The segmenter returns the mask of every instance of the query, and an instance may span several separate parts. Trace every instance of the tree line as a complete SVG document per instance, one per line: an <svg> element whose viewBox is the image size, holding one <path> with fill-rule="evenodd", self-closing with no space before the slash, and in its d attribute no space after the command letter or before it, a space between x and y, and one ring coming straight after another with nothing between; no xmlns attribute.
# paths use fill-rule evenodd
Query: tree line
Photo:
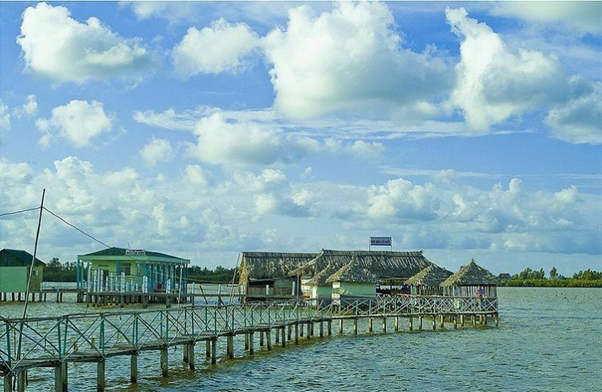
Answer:
<svg viewBox="0 0 602 392"><path fill-rule="evenodd" d="M575 273L572 277L566 277L558 273L557 267L553 267L549 272L548 277L542 267L539 271L527 268L519 273L512 275L509 280L502 280L502 285L506 286L523 287L602 287L602 272L589 269Z"/></svg>

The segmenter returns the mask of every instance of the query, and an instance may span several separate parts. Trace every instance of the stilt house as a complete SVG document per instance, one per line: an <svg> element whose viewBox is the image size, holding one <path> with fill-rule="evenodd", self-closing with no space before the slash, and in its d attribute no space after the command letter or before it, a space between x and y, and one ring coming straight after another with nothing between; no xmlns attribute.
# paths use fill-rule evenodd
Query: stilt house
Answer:
<svg viewBox="0 0 602 392"><path fill-rule="evenodd" d="M422 270L417 274L408 279L405 283L409 287L411 295L443 295L443 290L440 285L443 282L453 274L452 272L433 264Z"/></svg>
<svg viewBox="0 0 602 392"><path fill-rule="evenodd" d="M487 270L477 265L473 258L469 264L460 268L460 270L440 284L443 289L444 295L452 296L469 297L477 296L478 290L481 289L486 297L497 298L497 287L499 283L499 279Z"/></svg>

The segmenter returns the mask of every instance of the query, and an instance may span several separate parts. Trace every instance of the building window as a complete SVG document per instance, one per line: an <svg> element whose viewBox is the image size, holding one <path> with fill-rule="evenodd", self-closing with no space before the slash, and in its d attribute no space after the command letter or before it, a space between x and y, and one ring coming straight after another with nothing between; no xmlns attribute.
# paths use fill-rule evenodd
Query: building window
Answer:
<svg viewBox="0 0 602 392"><path fill-rule="evenodd" d="M131 264L127 263L121 263L119 266L118 274L121 275L122 272L124 272L126 276L132 275L131 274Z"/></svg>

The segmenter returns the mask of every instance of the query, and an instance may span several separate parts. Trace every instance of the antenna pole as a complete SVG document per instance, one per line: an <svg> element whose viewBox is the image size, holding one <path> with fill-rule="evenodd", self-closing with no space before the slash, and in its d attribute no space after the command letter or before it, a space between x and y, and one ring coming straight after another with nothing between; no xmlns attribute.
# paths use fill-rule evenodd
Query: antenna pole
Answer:
<svg viewBox="0 0 602 392"><path fill-rule="evenodd" d="M36 258L39 237L41 226L43 209L44 207L45 189L43 189L42 197L41 202L37 230L36 235L33 255L31 264L29 269L29 273L26 290L25 298L25 302L23 314L23 318L27 317L26 316L28 304L28 299L33 272Z"/></svg>

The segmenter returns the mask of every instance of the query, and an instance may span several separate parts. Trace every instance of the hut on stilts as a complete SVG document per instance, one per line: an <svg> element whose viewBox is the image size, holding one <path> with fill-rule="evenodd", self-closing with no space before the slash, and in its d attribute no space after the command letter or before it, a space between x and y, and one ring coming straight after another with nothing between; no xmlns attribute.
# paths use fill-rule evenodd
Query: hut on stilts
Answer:
<svg viewBox="0 0 602 392"><path fill-rule="evenodd" d="M415 295L443 295L443 288L439 285L453 274L452 272L445 269L434 264L432 264L425 268L415 275L408 279L404 284L409 287L410 294Z"/></svg>
<svg viewBox="0 0 602 392"><path fill-rule="evenodd" d="M443 294L447 296L467 297L482 296L493 298L497 298L497 287L499 283L499 279L487 270L479 266L473 258L468 265L461 267L459 271L452 275L441 284L443 290Z"/></svg>

